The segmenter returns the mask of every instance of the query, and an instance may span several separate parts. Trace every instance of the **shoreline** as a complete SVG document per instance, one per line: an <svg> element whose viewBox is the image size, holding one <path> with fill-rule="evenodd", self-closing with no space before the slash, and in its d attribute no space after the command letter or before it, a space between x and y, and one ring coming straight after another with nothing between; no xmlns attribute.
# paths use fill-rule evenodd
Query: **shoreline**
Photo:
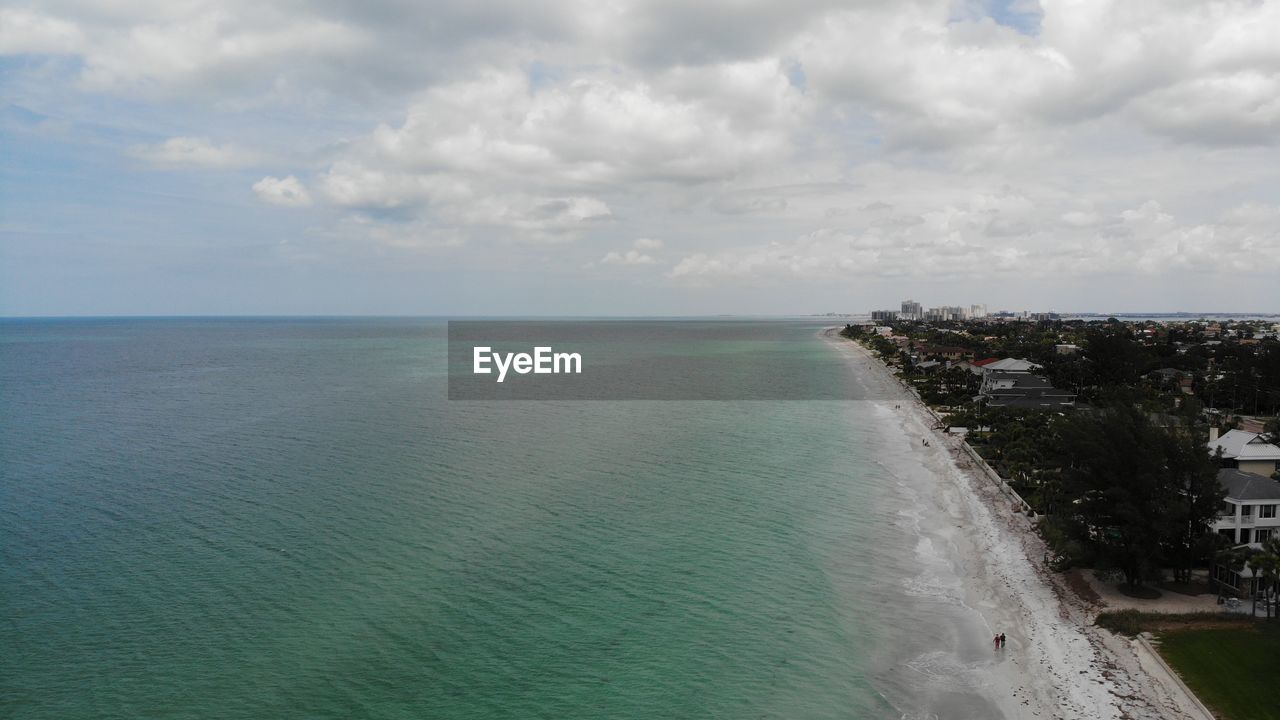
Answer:
<svg viewBox="0 0 1280 720"><path fill-rule="evenodd" d="M1211 720L1201 705L1142 642L1111 634L1091 624L1096 611L1067 587L1063 578L1042 565L1046 547L1029 520L961 445L964 439L937 431L937 417L887 366L860 344L838 335L839 328L827 328L819 333L843 354L864 383L883 401L898 424L893 428L915 447L923 469L936 484L948 523L955 529L951 537L968 604L991 628L1008 634L1008 659L993 666L993 683L983 693L1008 718L1127 718L1135 720L1184 719Z"/></svg>

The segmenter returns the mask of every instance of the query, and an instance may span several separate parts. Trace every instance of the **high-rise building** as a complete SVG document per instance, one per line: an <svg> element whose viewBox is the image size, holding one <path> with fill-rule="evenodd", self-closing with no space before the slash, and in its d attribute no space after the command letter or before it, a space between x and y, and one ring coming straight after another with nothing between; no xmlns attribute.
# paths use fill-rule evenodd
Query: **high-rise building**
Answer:
<svg viewBox="0 0 1280 720"><path fill-rule="evenodd" d="M923 313L921 304L912 300L906 300L901 303L901 310L900 315L901 319L919 320L923 318Z"/></svg>
<svg viewBox="0 0 1280 720"><path fill-rule="evenodd" d="M975 319L984 318L987 316L987 306L984 304L973 304L970 308L970 317Z"/></svg>

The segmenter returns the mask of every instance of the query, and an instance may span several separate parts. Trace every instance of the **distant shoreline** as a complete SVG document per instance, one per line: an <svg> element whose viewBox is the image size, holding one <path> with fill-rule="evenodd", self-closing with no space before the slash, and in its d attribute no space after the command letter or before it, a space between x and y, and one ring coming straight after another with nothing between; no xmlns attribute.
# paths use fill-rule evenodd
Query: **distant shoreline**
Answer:
<svg viewBox="0 0 1280 720"><path fill-rule="evenodd" d="M961 535L976 552L969 560L971 591L978 595L974 602L993 627L1009 628L1011 643L1028 658L1021 665L1003 666L1003 684L1014 687L1017 704L1000 704L1009 717L1026 717L1029 710L1037 710L1040 717L1103 717L1157 720L1164 718L1203 718L1194 699L1148 658L1140 644L1092 626L1093 612L1053 573L1036 559L1043 556L1046 548L1027 519L1013 509L1009 498L987 479L960 446L964 439L937 431L935 414L877 357L857 342L840 336L838 327L826 328L821 334L857 365L879 379L913 444L931 443L920 450L921 463L931 465L941 458L941 468L934 471L941 492L959 489L956 511L967 517Z"/></svg>

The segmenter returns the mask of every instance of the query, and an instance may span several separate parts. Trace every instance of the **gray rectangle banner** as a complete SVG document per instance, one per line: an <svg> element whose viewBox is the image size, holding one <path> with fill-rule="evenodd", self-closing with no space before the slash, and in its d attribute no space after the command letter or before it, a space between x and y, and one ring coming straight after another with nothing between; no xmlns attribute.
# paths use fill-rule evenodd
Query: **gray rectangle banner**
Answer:
<svg viewBox="0 0 1280 720"><path fill-rule="evenodd" d="M838 344L849 341L839 337L823 337L824 327L814 322L729 320L625 320L483 321L451 321L448 325L448 391L450 400L872 400L865 385L856 381L850 357Z"/></svg>

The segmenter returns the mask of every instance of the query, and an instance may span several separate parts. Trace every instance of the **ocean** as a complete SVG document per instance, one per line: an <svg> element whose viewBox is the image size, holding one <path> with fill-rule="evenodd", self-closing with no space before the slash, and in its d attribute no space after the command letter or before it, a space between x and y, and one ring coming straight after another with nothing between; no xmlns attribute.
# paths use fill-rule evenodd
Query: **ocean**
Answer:
<svg viewBox="0 0 1280 720"><path fill-rule="evenodd" d="M990 635L966 601L961 557L931 526L938 501L884 400L672 401L447 401L445 322L433 319L283 319L5 320L0 330L0 718L860 718L995 717L986 698ZM734 333L793 356L787 370L856 398L860 380L814 319L733 324ZM759 369L731 375L736 383L776 382Z"/></svg>

